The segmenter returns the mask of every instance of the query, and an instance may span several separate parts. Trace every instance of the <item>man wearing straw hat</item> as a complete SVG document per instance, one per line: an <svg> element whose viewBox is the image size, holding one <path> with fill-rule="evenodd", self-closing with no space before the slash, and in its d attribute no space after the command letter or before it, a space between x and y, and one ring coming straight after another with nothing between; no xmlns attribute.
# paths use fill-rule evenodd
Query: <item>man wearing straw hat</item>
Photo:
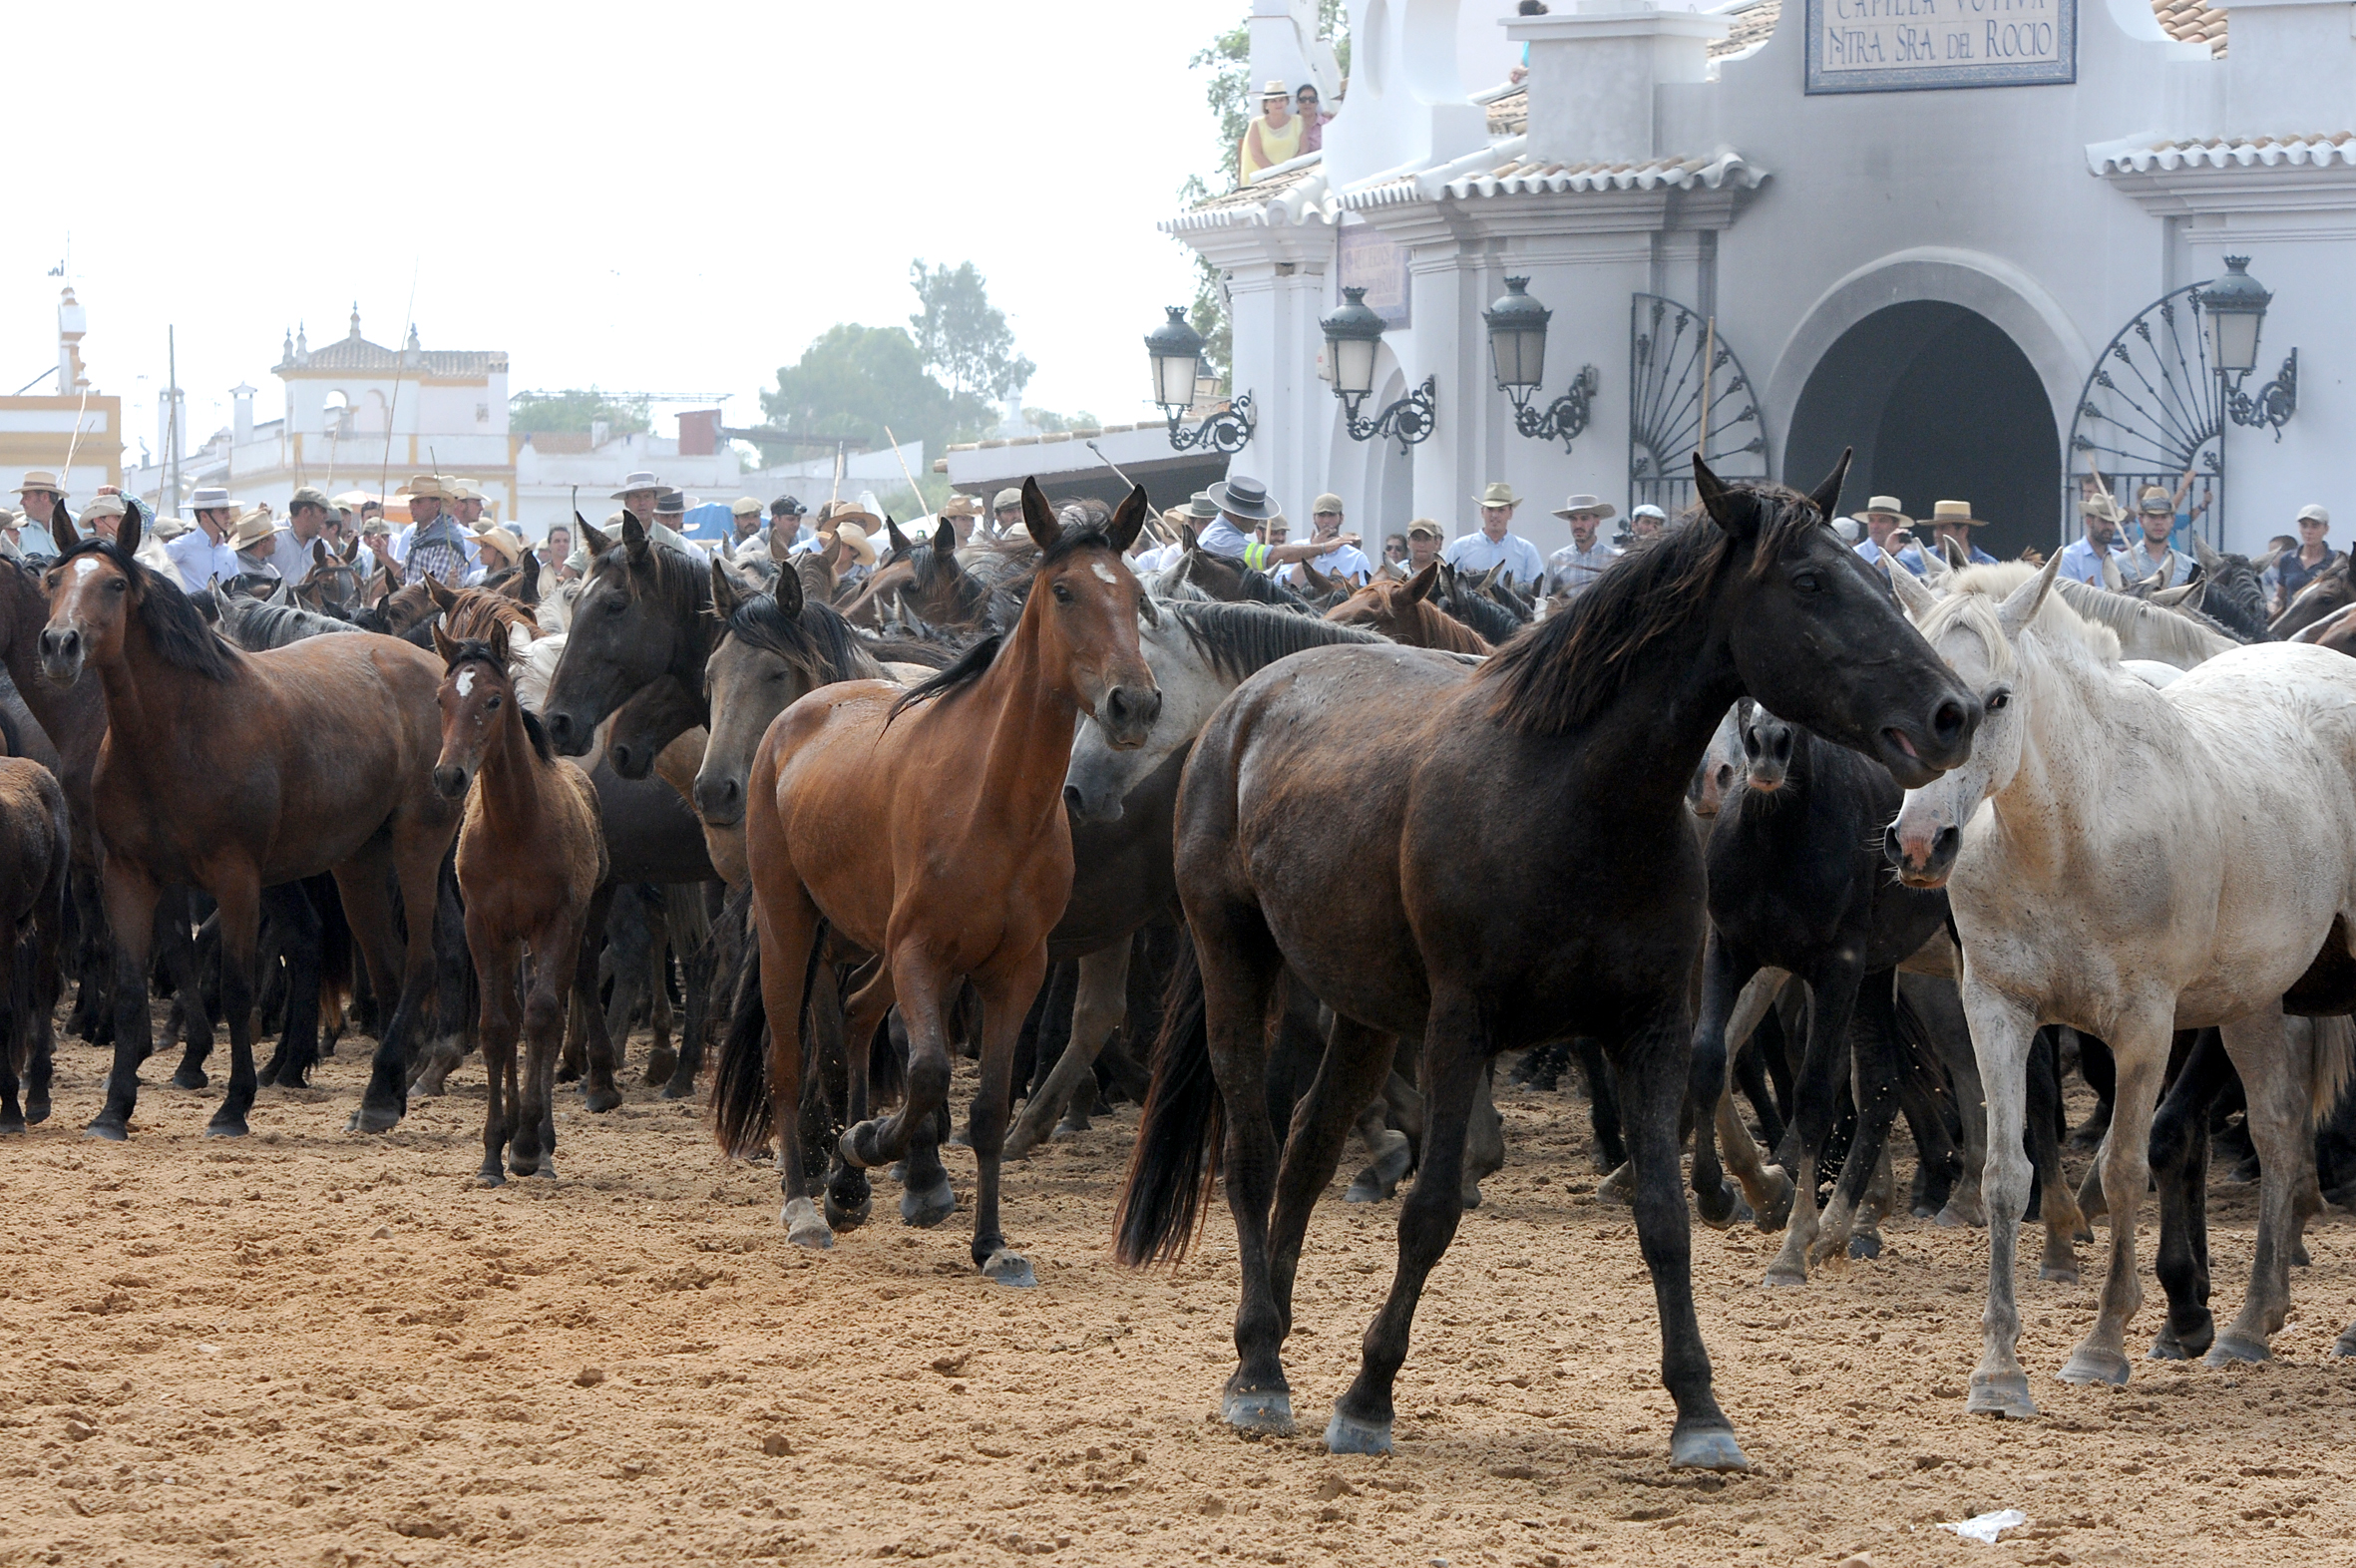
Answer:
<svg viewBox="0 0 2356 1568"><path fill-rule="evenodd" d="M1973 517L1970 503L1956 500L1942 500L1935 503L1931 521L1934 544L1942 546L1951 540L1968 565L1996 565L1995 557L1971 544L1970 530L1986 523Z"/></svg>
<svg viewBox="0 0 2356 1568"><path fill-rule="evenodd" d="M1886 553L1918 578L1926 573L1926 566L1918 546L1907 532L1914 521L1904 514L1900 500L1894 496L1877 495L1870 498L1861 518L1867 537L1854 547L1856 554L1869 565L1878 564Z"/></svg>
<svg viewBox="0 0 2356 1568"><path fill-rule="evenodd" d="M479 565L470 572L467 581L470 586L477 586L496 574L520 564L525 550L522 540L515 532L503 526L496 525L470 533L469 537L477 551Z"/></svg>
<svg viewBox="0 0 2356 1568"><path fill-rule="evenodd" d="M57 556L58 550L54 537L55 523L64 510L63 503L67 493L58 477L46 471L30 471L24 475L19 494L22 516L17 543L24 556Z"/></svg>
<svg viewBox="0 0 2356 1568"><path fill-rule="evenodd" d="M625 476L620 488L608 498L622 503L624 511L636 517L642 526L651 528L656 506L666 488L651 471L633 471Z"/></svg>
<svg viewBox="0 0 2356 1568"><path fill-rule="evenodd" d="M2180 586L2188 582L2196 566L2191 558L2171 547L2171 537L2176 521L2176 499L2162 486L2149 485L2140 493L2137 512L2138 538L2116 558L2124 583L2149 583L2157 590Z"/></svg>
<svg viewBox="0 0 2356 1568"><path fill-rule="evenodd" d="M1600 523L1614 515L1616 507L1591 494L1574 494L1553 515L1567 522L1572 530L1572 544L1555 552L1547 561L1546 590L1572 597L1587 588L1621 553L1600 537Z"/></svg>
<svg viewBox="0 0 2356 1568"><path fill-rule="evenodd" d="M967 542L980 515L980 503L971 496L959 494L949 497L937 515L940 525L949 527L958 548L962 548Z"/></svg>
<svg viewBox="0 0 2356 1568"><path fill-rule="evenodd" d="M239 578L273 585L282 579L282 573L274 558L277 554L279 526L267 504L252 509L240 518L228 537L228 543L237 558Z"/></svg>
<svg viewBox="0 0 2356 1568"><path fill-rule="evenodd" d="M222 487L195 489L190 502L196 526L169 542L166 548L185 591L194 593L216 580L224 584L234 581L240 570L235 550L228 542L241 508Z"/></svg>
<svg viewBox="0 0 2356 1568"><path fill-rule="evenodd" d="M1492 482L1474 499L1481 511L1481 527L1448 543L1440 556L1454 570L1479 576L1502 564L1506 576L1525 587L1539 583L1546 576L1545 562L1533 543L1508 531L1513 512L1522 499L1507 482ZM1610 516L1608 506L1600 515Z"/></svg>
<svg viewBox="0 0 2356 1568"><path fill-rule="evenodd" d="M2059 571L2061 576L2095 587L2104 587L2103 564L2106 558L2115 560L2123 549L2119 539L2120 526L2125 519L2124 511L2107 492L2098 492L2080 502L2084 536L2063 550Z"/></svg>
<svg viewBox="0 0 2356 1568"><path fill-rule="evenodd" d="M453 588L463 584L468 569L466 533L444 507L450 496L449 487L440 475L425 474L412 477L407 486L413 530L405 558L406 576L411 582L430 575Z"/></svg>

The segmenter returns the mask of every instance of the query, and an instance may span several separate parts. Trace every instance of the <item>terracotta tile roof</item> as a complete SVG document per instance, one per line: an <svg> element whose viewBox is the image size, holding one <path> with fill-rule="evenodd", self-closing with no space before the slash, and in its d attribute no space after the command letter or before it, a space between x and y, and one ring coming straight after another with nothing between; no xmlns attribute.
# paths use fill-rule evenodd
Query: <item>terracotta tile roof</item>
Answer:
<svg viewBox="0 0 2356 1568"><path fill-rule="evenodd" d="M2257 167L2356 167L2356 131L2242 139L2217 139L2157 143L2140 146L2109 145L2090 149L2090 159L2099 175L2142 174L2182 169L2235 169Z"/></svg>
<svg viewBox="0 0 2356 1568"><path fill-rule="evenodd" d="M1491 167L1459 173L1438 183L1436 192L1428 190L1431 174L1398 178L1349 192L1339 202L1344 207L1361 210L1430 199L1440 194L1456 198L1525 194L1700 188L1718 189L1729 184L1755 190L1767 174L1733 152L1711 158L1667 157L1637 162L1569 164L1520 157L1518 145L1494 150L1507 156Z"/></svg>
<svg viewBox="0 0 2356 1568"><path fill-rule="evenodd" d="M1527 131L1528 97L1527 88L1517 87L1487 103L1487 131L1492 138L1499 138L1522 135Z"/></svg>
<svg viewBox="0 0 2356 1568"><path fill-rule="evenodd" d="M1732 21L1732 29L1728 37L1710 43L1708 55L1715 59L1742 53L1766 42L1774 30L1780 15L1781 0L1756 0L1752 4L1720 12Z"/></svg>
<svg viewBox="0 0 2356 1568"><path fill-rule="evenodd" d="M1187 208L1189 212L1211 212L1263 204L1273 196L1298 187L1313 177L1321 176L1322 159L1315 155L1308 155L1263 174L1258 180L1206 197Z"/></svg>
<svg viewBox="0 0 2356 1568"><path fill-rule="evenodd" d="M290 343L276 372L327 371L392 373L404 367L403 351L371 342L361 335L358 315L355 308L347 337L314 349ZM500 351L419 350L417 363L407 367L440 377L474 377L508 373L509 355ZM417 336L412 326L411 341Z"/></svg>
<svg viewBox="0 0 2356 1568"><path fill-rule="evenodd" d="M2178 41L2208 43L2212 57L2221 58L2227 53L2227 18L2224 12L2211 9L2197 0L2152 0L2155 16L2163 30Z"/></svg>

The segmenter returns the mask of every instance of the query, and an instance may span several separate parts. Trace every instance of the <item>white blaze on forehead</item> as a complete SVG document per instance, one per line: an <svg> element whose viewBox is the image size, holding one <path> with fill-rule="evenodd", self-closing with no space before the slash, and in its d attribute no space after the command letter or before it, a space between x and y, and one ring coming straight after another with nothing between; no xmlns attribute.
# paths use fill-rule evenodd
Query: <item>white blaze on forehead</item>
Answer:
<svg viewBox="0 0 2356 1568"><path fill-rule="evenodd" d="M85 557L76 563L77 577L86 577L99 570L100 563L94 558Z"/></svg>
<svg viewBox="0 0 2356 1568"><path fill-rule="evenodd" d="M455 691L463 698L470 694L476 671L470 667L460 669L455 682Z"/></svg>
<svg viewBox="0 0 2356 1568"><path fill-rule="evenodd" d="M1111 568L1103 562L1096 562L1091 564L1091 571L1104 583L1117 586L1117 579Z"/></svg>

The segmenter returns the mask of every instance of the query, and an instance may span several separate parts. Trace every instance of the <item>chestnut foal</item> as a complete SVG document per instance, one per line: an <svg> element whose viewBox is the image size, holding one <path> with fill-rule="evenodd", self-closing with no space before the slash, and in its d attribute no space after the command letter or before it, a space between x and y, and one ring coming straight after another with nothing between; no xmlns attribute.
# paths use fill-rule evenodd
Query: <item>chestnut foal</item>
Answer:
<svg viewBox="0 0 2356 1568"><path fill-rule="evenodd" d="M590 918L609 866L595 790L579 765L554 755L539 721L516 700L508 641L452 640L437 627L433 639L447 666L438 694L443 742L432 780L443 798L466 801L457 844L457 875L465 906L465 934L481 986L479 1029L488 1083L482 1181L501 1184L503 1151L516 1175L553 1174L555 1070L564 1032L567 976L580 1005L596 1007L594 957L584 942L585 932L602 928ZM591 1049L590 1085L611 1087L612 1052ZM517 1066L520 991L528 1057L520 1079ZM604 1041L602 1029L590 1028L591 1047Z"/></svg>

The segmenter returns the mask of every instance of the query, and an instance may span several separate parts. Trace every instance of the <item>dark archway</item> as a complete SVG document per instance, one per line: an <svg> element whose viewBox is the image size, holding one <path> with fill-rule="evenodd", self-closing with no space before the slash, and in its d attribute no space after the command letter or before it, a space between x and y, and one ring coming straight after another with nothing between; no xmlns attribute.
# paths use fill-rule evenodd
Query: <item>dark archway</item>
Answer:
<svg viewBox="0 0 2356 1568"><path fill-rule="evenodd" d="M2051 403L2029 359L1999 327L1974 311L1941 301L1910 301L1875 311L1840 336L1812 370L1793 412L1782 472L1789 483L1809 485L1829 469L1845 445L1857 449L1842 505L1853 514L1874 493L1900 497L1910 515L1927 520L1939 499L1966 500L1990 526L1976 531L1974 543L2000 559L2012 559L2026 546L2051 547L2053 508L2062 483L2060 441Z"/></svg>

